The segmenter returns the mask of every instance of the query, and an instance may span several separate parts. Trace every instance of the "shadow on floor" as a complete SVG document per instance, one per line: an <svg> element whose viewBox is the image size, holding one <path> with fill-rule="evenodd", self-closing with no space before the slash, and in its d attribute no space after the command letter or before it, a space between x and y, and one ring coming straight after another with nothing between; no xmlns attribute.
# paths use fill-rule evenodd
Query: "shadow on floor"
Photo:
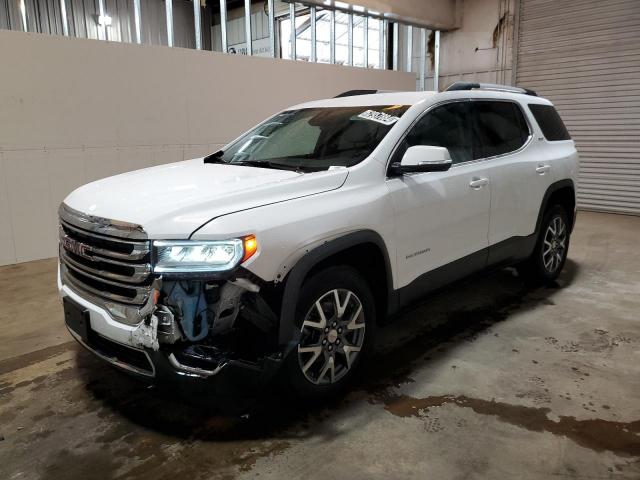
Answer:
<svg viewBox="0 0 640 480"><path fill-rule="evenodd" d="M579 266L568 259L563 272L555 286L533 288L525 285L512 269L506 269L456 284L405 312L394 322L379 329L376 352L364 367L359 380L352 388L352 393L320 406L302 405L281 396L277 386L264 393L247 417L217 415L205 398L186 398L178 392L149 387L110 368L87 352L79 348L77 356L77 366L89 397L114 414L135 425L166 435L182 439L206 441L231 441L272 438L282 436L284 431L299 438L312 433L308 422L320 422L331 413L348 405L359 393L373 399L391 387L411 381L411 372L423 368L443 357L453 348L458 348L484 334L490 334L492 325L508 320L516 314L533 309L542 304L553 304L553 294L572 283L579 271Z"/></svg>

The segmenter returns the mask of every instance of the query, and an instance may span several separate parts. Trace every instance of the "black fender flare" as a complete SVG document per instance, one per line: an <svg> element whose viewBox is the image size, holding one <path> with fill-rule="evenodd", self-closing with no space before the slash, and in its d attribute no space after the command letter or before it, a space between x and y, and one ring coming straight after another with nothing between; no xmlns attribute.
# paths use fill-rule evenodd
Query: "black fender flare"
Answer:
<svg viewBox="0 0 640 480"><path fill-rule="evenodd" d="M385 242L379 234L372 230L358 230L328 241L307 252L297 262L290 271L286 279L282 298L278 338L278 342L281 347L287 346L286 353L296 345L299 339L299 331L295 319L298 294L307 275L318 263L335 254L360 244L373 243L379 248L383 255L386 271L388 299L388 310L396 307L397 297L394 293L393 284L392 269L388 251Z"/></svg>
<svg viewBox="0 0 640 480"><path fill-rule="evenodd" d="M537 220L534 234L535 234L536 239L540 231L543 218L545 212L547 208L549 199L553 193L563 188L569 187L574 193L574 203L575 201L575 188L573 180L569 179L564 179L555 182L548 187L543 197ZM573 228L573 223L570 227L570 232ZM575 214L574 216L574 223L575 221ZM573 212L568 212L571 213L573 216Z"/></svg>

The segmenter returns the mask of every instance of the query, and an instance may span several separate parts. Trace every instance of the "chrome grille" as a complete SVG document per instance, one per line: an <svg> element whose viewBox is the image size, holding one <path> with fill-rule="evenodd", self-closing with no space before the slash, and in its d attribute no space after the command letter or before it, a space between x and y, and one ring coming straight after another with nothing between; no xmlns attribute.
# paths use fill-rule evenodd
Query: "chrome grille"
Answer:
<svg viewBox="0 0 640 480"><path fill-rule="evenodd" d="M151 294L153 277L150 259L150 243L143 229L138 225L115 221L84 214L62 204L59 211L60 220L59 233L60 244L59 248L62 282L84 297L89 296L94 302L106 307L116 319L128 323L138 323L141 319L140 311L147 302Z"/></svg>

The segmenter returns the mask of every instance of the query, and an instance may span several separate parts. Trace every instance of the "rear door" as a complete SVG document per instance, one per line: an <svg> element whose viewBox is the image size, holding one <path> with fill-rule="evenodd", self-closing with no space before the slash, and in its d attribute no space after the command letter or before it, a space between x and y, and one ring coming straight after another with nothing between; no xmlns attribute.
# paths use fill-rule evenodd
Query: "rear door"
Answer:
<svg viewBox="0 0 640 480"><path fill-rule="evenodd" d="M517 102L508 100L483 100L472 101L472 116L474 120L474 158L481 159L489 168L489 175L492 181L491 198L491 210L489 228L489 244L494 246L502 242L528 236L534 232L542 199L548 187L553 181L553 163L549 157L533 145L533 131L521 107ZM500 250L493 248L490 261L501 260L493 255ZM514 252L506 252L507 257Z"/></svg>

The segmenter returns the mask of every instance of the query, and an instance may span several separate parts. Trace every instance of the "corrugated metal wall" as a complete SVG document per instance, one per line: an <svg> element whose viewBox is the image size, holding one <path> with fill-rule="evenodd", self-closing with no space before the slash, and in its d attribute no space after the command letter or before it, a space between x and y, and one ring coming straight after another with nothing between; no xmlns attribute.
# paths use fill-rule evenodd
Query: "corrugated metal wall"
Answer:
<svg viewBox="0 0 640 480"><path fill-rule="evenodd" d="M521 0L518 37L517 84L533 89L554 102L577 145L581 159L578 193L578 205L585 209L640 215L640 0Z"/></svg>
<svg viewBox="0 0 640 480"><path fill-rule="evenodd" d="M27 31L30 32L63 35L60 5L60 0L25 0ZM67 16L70 36L84 38L99 39L97 20L98 0L66 0ZM141 0L141 28L142 44L167 45L166 18L165 2L161 0ZM134 11L133 0L105 0L105 11L112 19L112 25L106 29L108 41L135 42ZM173 0L173 19L174 43L175 47L195 48L195 32L192 0ZM18 0L0 0L0 28L19 31L23 30L22 19ZM209 28L207 22L211 19L202 11L205 37L204 46L210 48Z"/></svg>

